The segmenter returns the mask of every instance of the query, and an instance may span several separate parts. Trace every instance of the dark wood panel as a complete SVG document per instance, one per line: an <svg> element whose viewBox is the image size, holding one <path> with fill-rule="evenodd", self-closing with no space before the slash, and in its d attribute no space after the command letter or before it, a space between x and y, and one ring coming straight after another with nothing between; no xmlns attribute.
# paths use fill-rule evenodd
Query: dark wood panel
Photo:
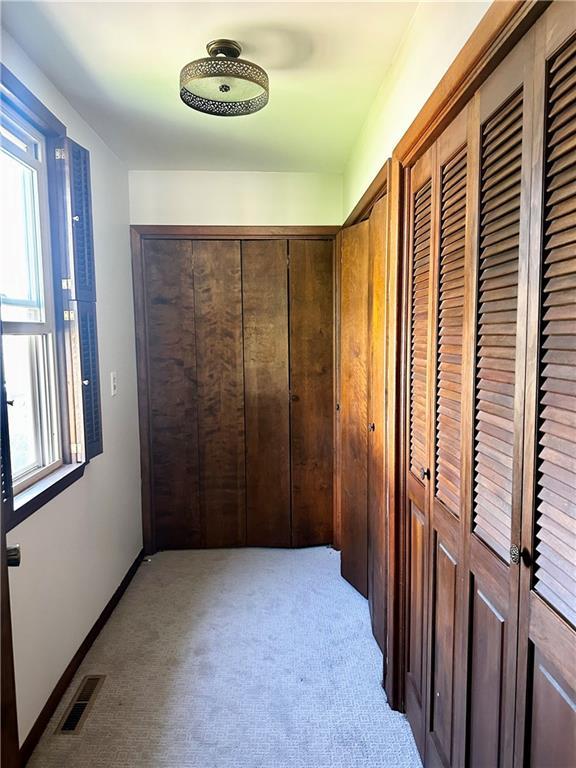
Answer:
<svg viewBox="0 0 576 768"><path fill-rule="evenodd" d="M205 528L200 509L198 479L198 443L194 284L191 241L152 240L143 242L143 250L148 350L148 377L152 504L156 548L163 549L199 547L205 545Z"/></svg>
<svg viewBox="0 0 576 768"><path fill-rule="evenodd" d="M572 768L576 763L576 693L566 682L561 672L552 665L536 650L534 656L532 686L532 703L531 716L529 765L533 768Z"/></svg>
<svg viewBox="0 0 576 768"><path fill-rule="evenodd" d="M368 593L368 562L367 558L368 536L367 507L367 454L368 416L367 409L368 387L368 281L369 259L369 223L367 221L342 231L341 294L341 408L340 412L342 448L341 465L341 563L342 575L365 597Z"/></svg>
<svg viewBox="0 0 576 768"><path fill-rule="evenodd" d="M385 410L387 406L385 386L386 333L387 317L386 286L389 267L387 256L387 230L388 216L387 197L383 196L374 206L369 220L369 359L368 416L369 425L368 456L368 594L373 632L381 650L385 652L386 636L386 536L385 450L386 430Z"/></svg>
<svg viewBox="0 0 576 768"><path fill-rule="evenodd" d="M333 533L333 243L326 241L290 240L289 244L290 346L292 511L292 546L312 546L331 543Z"/></svg>
<svg viewBox="0 0 576 768"><path fill-rule="evenodd" d="M431 669L432 679L431 714L431 731L435 747L439 751L444 763L448 765L452 763L452 747L454 704L455 638L457 623L457 562L442 540L437 539L434 562L433 634Z"/></svg>
<svg viewBox="0 0 576 768"><path fill-rule="evenodd" d="M503 661L505 647L504 643L505 619L484 593L478 584L474 583L472 594L471 627L472 638L471 645L470 683L470 724L469 761L471 768L483 768L500 765L503 676L505 672Z"/></svg>
<svg viewBox="0 0 576 768"><path fill-rule="evenodd" d="M193 241L198 389L198 425L200 468L200 501L206 533L206 546L214 547L244 546L246 541L244 390L243 370L241 270L240 242L235 241Z"/></svg>
<svg viewBox="0 0 576 768"><path fill-rule="evenodd" d="M174 238L198 240L221 240L292 239L299 238L308 240L317 239L332 241L334 237L340 230L340 226L238 226L216 225L132 225L130 229L145 238Z"/></svg>
<svg viewBox="0 0 576 768"><path fill-rule="evenodd" d="M242 242L242 275L246 444L246 486L247 546L289 547L291 543L290 484L290 409L289 400L287 242L283 240L264 240Z"/></svg>
<svg viewBox="0 0 576 768"><path fill-rule="evenodd" d="M409 507L407 526L408 543L407 562L408 567L406 587L409 595L407 623L406 676L406 711L420 754L424 755L423 713L426 685L425 669L426 609L426 569L427 565L426 550L426 533L423 513L412 503Z"/></svg>

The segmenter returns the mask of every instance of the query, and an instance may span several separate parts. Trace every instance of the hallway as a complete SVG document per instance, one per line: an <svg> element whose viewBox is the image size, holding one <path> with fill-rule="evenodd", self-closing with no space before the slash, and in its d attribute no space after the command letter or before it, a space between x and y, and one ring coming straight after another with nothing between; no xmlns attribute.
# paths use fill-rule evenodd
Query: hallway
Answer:
<svg viewBox="0 0 576 768"><path fill-rule="evenodd" d="M130 587L85 659L29 763L32 768L229 768L414 768L421 764L405 717L389 709L381 685L381 655L371 634L367 602L340 577L339 553L327 547L297 550L250 549L162 552L142 564ZM78 735L53 734L82 677L89 674L107 676Z"/></svg>

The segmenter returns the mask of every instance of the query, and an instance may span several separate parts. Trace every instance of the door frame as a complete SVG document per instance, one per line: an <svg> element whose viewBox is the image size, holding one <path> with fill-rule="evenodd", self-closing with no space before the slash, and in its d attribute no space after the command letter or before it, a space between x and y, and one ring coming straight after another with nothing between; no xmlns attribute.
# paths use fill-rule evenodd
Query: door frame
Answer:
<svg viewBox="0 0 576 768"><path fill-rule="evenodd" d="M11 490L5 499L3 495L0 499L0 591L1 613L0 617L1 645L1 681L0 694L2 727L0 764L6 768L17 768L20 763L13 648L6 538L7 513L12 504ZM8 446L7 411L6 393L4 383L1 326L0 328L0 449L6 474L10 475L10 455Z"/></svg>
<svg viewBox="0 0 576 768"><path fill-rule="evenodd" d="M147 336L143 242L156 239L189 240L270 240L274 239L291 240L297 239L334 241L340 230L340 226L236 226L172 225L131 225L130 230L134 303L134 309L140 442L143 542L145 554L153 554L157 551L154 527L154 511L152 507L151 468L151 431L148 356L148 340Z"/></svg>

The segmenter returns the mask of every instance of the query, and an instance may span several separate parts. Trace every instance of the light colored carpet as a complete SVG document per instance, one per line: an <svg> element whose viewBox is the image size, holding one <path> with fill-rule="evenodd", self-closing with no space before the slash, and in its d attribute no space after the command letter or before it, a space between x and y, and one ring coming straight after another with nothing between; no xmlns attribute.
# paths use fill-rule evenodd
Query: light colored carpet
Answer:
<svg viewBox="0 0 576 768"><path fill-rule="evenodd" d="M83 663L30 762L30 768L409 768L421 766L406 718L389 710L381 684L381 655L371 635L367 602L339 576L339 554L328 547L299 550L241 549L160 553L141 566L128 590ZM80 733L55 736L54 731L81 678L88 673L108 675Z"/></svg>

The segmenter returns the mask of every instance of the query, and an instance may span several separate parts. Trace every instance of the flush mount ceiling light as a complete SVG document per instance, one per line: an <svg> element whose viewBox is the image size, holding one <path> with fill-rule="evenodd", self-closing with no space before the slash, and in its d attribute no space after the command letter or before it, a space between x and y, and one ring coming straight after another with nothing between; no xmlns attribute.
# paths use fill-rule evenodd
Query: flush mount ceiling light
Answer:
<svg viewBox="0 0 576 768"><path fill-rule="evenodd" d="M241 46L233 40L220 39L209 43L207 47L209 57L193 61L186 65L180 73L180 98L191 108L209 114L224 116L247 115L258 111L267 105L269 93L269 82L267 73L259 66L251 62L240 58Z"/></svg>

